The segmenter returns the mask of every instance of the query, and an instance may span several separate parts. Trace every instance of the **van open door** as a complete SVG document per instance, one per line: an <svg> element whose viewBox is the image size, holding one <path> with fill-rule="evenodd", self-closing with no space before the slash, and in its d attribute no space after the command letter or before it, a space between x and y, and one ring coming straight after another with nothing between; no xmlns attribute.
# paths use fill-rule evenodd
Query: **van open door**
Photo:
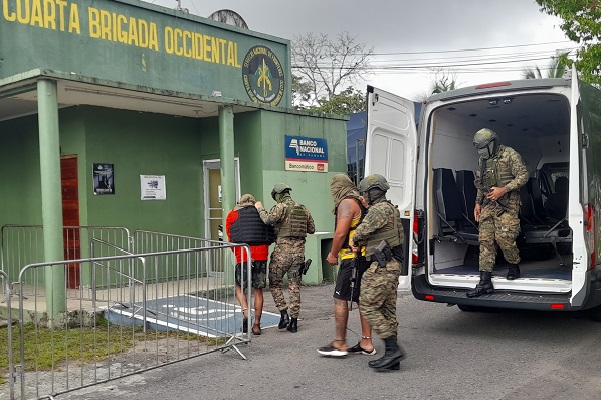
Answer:
<svg viewBox="0 0 601 400"><path fill-rule="evenodd" d="M415 119L414 102L373 87L368 85L367 108L367 129L365 167L365 176L376 173L383 175L390 185L390 189L387 193L387 198L399 208L405 232L404 258L405 262L399 280L399 289L409 289L411 284L411 265L412 231L414 212L415 186L415 172L417 160L417 133Z"/></svg>

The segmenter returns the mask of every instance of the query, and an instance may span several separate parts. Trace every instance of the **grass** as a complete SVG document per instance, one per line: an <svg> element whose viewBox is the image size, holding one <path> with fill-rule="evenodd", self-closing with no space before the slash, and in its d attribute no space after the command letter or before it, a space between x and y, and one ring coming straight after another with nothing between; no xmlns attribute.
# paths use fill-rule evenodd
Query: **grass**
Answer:
<svg viewBox="0 0 601 400"><path fill-rule="evenodd" d="M181 340L203 342L210 346L224 344L225 339L210 339L200 336L186 333L159 331L144 331L140 328L125 328L111 324L103 318L98 320L95 328L90 327L63 329L36 328L32 322L24 326L24 341L25 371L40 370L48 370L67 360L85 363L105 360L109 355L122 353L126 351L139 341L160 339L169 337ZM0 329L0 374L0 385L7 382L8 372L8 351L3 349L8 349L8 329ZM19 342L20 332L19 326L15 325L12 330L13 352L13 364L19 364L21 359Z"/></svg>

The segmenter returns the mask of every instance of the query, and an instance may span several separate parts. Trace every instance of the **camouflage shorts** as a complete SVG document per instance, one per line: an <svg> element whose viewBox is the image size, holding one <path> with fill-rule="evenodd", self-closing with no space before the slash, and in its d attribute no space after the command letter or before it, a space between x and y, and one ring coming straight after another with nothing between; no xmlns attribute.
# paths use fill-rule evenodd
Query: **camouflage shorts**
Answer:
<svg viewBox="0 0 601 400"><path fill-rule="evenodd" d="M253 261L251 271L251 282L252 288L261 289L266 287L266 279L267 261ZM242 286L242 282L244 279L244 289L248 285L246 284L247 270L247 263L243 263L241 264L236 264L235 269L235 284L238 286Z"/></svg>

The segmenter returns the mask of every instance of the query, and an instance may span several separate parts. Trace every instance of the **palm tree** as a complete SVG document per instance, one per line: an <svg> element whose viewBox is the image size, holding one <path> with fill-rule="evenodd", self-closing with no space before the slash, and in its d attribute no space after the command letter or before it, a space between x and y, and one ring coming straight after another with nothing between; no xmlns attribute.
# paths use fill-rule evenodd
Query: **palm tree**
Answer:
<svg viewBox="0 0 601 400"><path fill-rule="evenodd" d="M434 78L431 83L430 94L434 94L441 93L456 89L460 86L457 82L457 76L455 72L451 70L436 69Z"/></svg>
<svg viewBox="0 0 601 400"><path fill-rule="evenodd" d="M567 57L569 53L565 51L564 53L560 53L556 56L552 57L548 69L548 78L559 78L563 77L565 70L571 65L571 61ZM539 67L537 66L533 69L529 68L523 70L523 77L526 79L543 79L542 73Z"/></svg>

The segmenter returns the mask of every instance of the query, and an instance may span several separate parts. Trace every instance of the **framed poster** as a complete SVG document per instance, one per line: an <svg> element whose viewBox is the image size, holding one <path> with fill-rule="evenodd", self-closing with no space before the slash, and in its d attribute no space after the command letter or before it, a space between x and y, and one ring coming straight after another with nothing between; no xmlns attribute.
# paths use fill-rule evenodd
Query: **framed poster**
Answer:
<svg viewBox="0 0 601 400"><path fill-rule="evenodd" d="M94 163L93 166L93 191L94 195L98 195L115 194L114 175L114 164Z"/></svg>
<svg viewBox="0 0 601 400"><path fill-rule="evenodd" d="M166 187L165 176L149 175L140 175L141 187L141 200L166 200Z"/></svg>

